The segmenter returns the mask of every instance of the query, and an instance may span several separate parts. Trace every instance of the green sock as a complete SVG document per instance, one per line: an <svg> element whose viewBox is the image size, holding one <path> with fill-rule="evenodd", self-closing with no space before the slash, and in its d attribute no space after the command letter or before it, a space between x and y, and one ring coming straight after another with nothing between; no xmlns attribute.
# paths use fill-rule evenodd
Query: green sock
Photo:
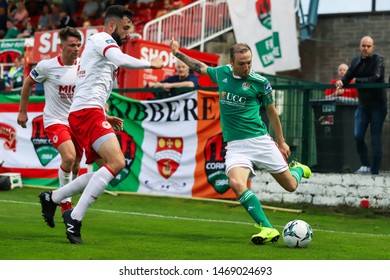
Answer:
<svg viewBox="0 0 390 280"><path fill-rule="evenodd" d="M296 180L298 184L299 184L302 178L303 174L304 173L302 168L300 167L293 167L295 168L290 168L290 171L292 175Z"/></svg>
<svg viewBox="0 0 390 280"><path fill-rule="evenodd" d="M261 203L252 191L248 189L243 193L242 194L238 199L241 204L246 210L255 222L265 227L273 228L269 221L268 220L261 206Z"/></svg>

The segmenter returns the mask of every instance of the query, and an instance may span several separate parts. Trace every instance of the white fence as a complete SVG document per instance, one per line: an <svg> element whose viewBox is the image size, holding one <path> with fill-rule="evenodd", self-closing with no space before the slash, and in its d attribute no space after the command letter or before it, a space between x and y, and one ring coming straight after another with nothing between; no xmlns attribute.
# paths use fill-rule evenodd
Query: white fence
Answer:
<svg viewBox="0 0 390 280"><path fill-rule="evenodd" d="M180 42L180 46L190 49L197 47L202 51L204 50L204 43L233 29L229 14L228 7L226 0L199 0L180 9L171 12L165 15L146 23L143 32L143 39L154 42L167 44L173 37Z"/></svg>

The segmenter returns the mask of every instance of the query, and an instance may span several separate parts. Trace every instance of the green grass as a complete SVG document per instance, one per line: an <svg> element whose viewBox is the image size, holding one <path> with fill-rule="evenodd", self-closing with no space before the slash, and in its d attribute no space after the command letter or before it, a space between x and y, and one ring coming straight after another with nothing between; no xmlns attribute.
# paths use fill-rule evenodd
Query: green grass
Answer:
<svg viewBox="0 0 390 280"><path fill-rule="evenodd" d="M305 220L312 226L314 234L313 241L307 249L292 249L285 246L281 238L278 243L256 246L251 243L250 238L256 231L249 216L240 205L224 203L177 198L131 195L112 196L104 194L90 207L83 221L82 234L84 245L70 245L65 237L65 230L59 210L56 214L56 226L53 230L45 224L41 215L38 200L39 189L24 188L0 193L0 260L185 260L308 260L390 260L390 226L388 213L376 213L369 209L352 209L321 208L308 205L300 205L305 211L301 214L265 210L270 221L281 232L284 225L289 221L295 219ZM279 205L283 207L297 207L297 205Z"/></svg>

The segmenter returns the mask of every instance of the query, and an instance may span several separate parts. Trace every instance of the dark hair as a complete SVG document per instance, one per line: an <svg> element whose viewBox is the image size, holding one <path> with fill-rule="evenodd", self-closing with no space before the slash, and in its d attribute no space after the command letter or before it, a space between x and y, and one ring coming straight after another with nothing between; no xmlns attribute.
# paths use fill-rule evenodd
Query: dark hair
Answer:
<svg viewBox="0 0 390 280"><path fill-rule="evenodd" d="M121 5L112 5L107 8L105 15L105 24L107 23L109 19L116 18L122 19L125 17L129 18L132 22L133 20L134 13L130 10Z"/></svg>
<svg viewBox="0 0 390 280"><path fill-rule="evenodd" d="M230 48L230 59L234 61L236 52L237 53L244 53L248 52L248 51L252 53L251 49L247 44L243 43L238 43L236 44Z"/></svg>
<svg viewBox="0 0 390 280"><path fill-rule="evenodd" d="M24 55L20 55L15 58L20 62L21 62L24 57Z"/></svg>
<svg viewBox="0 0 390 280"><path fill-rule="evenodd" d="M76 28L68 26L60 30L59 34L61 42L62 41L66 41L68 38L69 37L75 37L81 41L81 36L79 32Z"/></svg>

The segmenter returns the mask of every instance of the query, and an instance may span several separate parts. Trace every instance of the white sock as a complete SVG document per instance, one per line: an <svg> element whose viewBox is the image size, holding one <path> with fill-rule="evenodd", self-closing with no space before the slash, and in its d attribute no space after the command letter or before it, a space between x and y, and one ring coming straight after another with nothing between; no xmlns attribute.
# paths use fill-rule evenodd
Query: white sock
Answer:
<svg viewBox="0 0 390 280"><path fill-rule="evenodd" d="M67 184L71 181L72 173L73 172L66 172L60 165L60 167L58 170L58 175L59 179L60 187L61 188ZM61 203L71 202L71 198L69 197L66 198L62 200L61 199Z"/></svg>
<svg viewBox="0 0 390 280"><path fill-rule="evenodd" d="M90 172L82 175L78 177L65 186L56 190L55 189L52 193L52 198L53 202L58 203L63 199L67 197L70 197L76 194L80 193L84 190L92 176L93 176L94 172Z"/></svg>
<svg viewBox="0 0 390 280"><path fill-rule="evenodd" d="M78 174L76 174L72 173L72 181L76 179L78 176Z"/></svg>
<svg viewBox="0 0 390 280"><path fill-rule="evenodd" d="M82 220L88 208L103 192L111 180L112 180L116 177L104 166L97 171L95 173L91 178L88 184L82 194L77 204L74 208L71 214L71 218L80 221Z"/></svg>

